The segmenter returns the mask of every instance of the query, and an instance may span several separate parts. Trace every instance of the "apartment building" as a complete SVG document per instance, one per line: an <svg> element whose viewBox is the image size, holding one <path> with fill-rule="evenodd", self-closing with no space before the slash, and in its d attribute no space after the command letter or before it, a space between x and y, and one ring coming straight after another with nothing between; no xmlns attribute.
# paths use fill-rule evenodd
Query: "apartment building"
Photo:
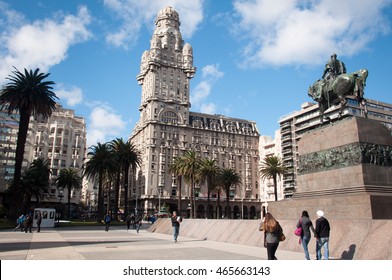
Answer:
<svg viewBox="0 0 392 280"><path fill-rule="evenodd" d="M72 167L76 169L81 169L86 152L86 126L85 119L75 115L74 110L63 108L60 104L56 104L56 108L47 120L38 119L36 123L37 128L36 133L32 135L34 144L33 153L33 159L41 157L49 161L51 172L51 185L45 201L49 203L57 202L62 194L64 201L68 201L67 192L63 190L58 190L55 184L55 181L61 169ZM76 205L81 198L81 190L72 190L71 195L71 202Z"/></svg>
<svg viewBox="0 0 392 280"><path fill-rule="evenodd" d="M3 110L0 110L0 203L2 202L3 194L9 187L14 177L14 173L15 157L17 136L19 127L19 113L14 113L9 116L5 107ZM28 136L26 140L25 149L25 158L23 159L22 168L25 171L32 161L32 142L29 136ZM29 135L33 134L32 133L35 128L34 124L29 124Z"/></svg>
<svg viewBox="0 0 392 280"><path fill-rule="evenodd" d="M34 159L41 158L48 160L51 169L50 182L50 188L41 201L42 205L53 206L57 205L62 199L62 204L68 200L66 191L57 189L55 185L55 181L61 169L71 167L78 169L82 167L86 151L86 124L84 118L75 115L73 110L63 108L60 104L56 104L56 108L48 119L39 118L35 119L31 117L25 150L25 157L23 165L25 171ZM15 114L10 116L4 111L0 115L0 153L1 159L0 176L1 192L5 191L8 187L10 182L13 178L14 170L14 161L17 135L19 124L19 115ZM72 197L71 201L74 205L78 204L81 198L81 190L74 190L70 193Z"/></svg>
<svg viewBox="0 0 392 280"><path fill-rule="evenodd" d="M275 130L275 137L273 138L269 136L260 136L260 145L259 149L260 157L260 168L263 161L266 157L272 156L276 156L281 159L282 157L282 153L280 137L280 130ZM260 183L261 189L260 188L261 196L261 200L265 202L266 201L273 201L275 200L273 179L272 178L268 179L261 179ZM278 201L284 198L283 193L283 186L282 181L280 177L277 178Z"/></svg>

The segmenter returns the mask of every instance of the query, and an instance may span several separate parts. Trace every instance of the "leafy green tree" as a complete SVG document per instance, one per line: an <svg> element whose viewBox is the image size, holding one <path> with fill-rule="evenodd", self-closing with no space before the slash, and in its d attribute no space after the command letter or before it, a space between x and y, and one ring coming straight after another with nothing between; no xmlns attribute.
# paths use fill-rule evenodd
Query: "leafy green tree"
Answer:
<svg viewBox="0 0 392 280"><path fill-rule="evenodd" d="M20 117L19 122L19 126L15 158L15 167L13 185L15 203L20 202L18 194L20 190L20 183L22 171L22 164L24 156L26 141L30 118L32 116L41 116L45 118L49 117L55 108L56 101L57 97L53 91L52 91L54 83L53 81L44 81L50 74L40 73L38 67L35 71L25 69L23 74L15 68L15 71L12 71L13 75L6 77L9 81L1 91L0 98L0 102L1 108L7 110L8 114L19 113Z"/></svg>
<svg viewBox="0 0 392 280"><path fill-rule="evenodd" d="M89 151L87 154L88 159L83 168L83 175L87 177L87 179L91 179L95 180L98 179L98 209L97 222L101 222L104 216L104 180L105 176L111 174L115 174L116 170L118 166L116 159L110 149L108 143L101 144L100 142L96 145L89 147Z"/></svg>
<svg viewBox="0 0 392 280"><path fill-rule="evenodd" d="M280 176L284 175L287 169L283 164L281 159L279 157L275 156L267 156L262 160L260 172L261 179L265 180L266 179L273 179L274 187L275 201L279 200L278 199L277 190L277 180L278 176Z"/></svg>
<svg viewBox="0 0 392 280"><path fill-rule="evenodd" d="M120 166L119 170L122 174L124 186L124 216L127 217L129 210L129 203L128 199L129 189L129 173L130 167L134 178L136 177L136 171L137 167L141 165L141 157L140 153L136 150L135 146L128 141L125 141L121 138L116 138L115 140L111 141L109 145L114 153L115 158L117 159ZM115 204L116 210L118 209L119 187L116 186L116 195L117 195ZM118 179L121 177L118 175Z"/></svg>
<svg viewBox="0 0 392 280"><path fill-rule="evenodd" d="M37 201L37 206L39 206L40 201L44 193L48 192L49 187L50 165L48 161L41 158L39 158L34 160L26 171L23 175L21 179L21 191L20 193L23 198L24 204L24 213L30 209L31 204L31 200L34 196Z"/></svg>
<svg viewBox="0 0 392 280"><path fill-rule="evenodd" d="M230 203L230 190L232 186L236 187L236 186L241 184L242 182L241 176L234 170L230 168L223 168L219 176L219 184L224 187L224 189L226 193L226 217L230 219L231 218Z"/></svg>
<svg viewBox="0 0 392 280"><path fill-rule="evenodd" d="M77 190L81 188L82 186L82 177L78 174L78 170L75 169L71 167L69 168L61 169L56 181L57 188L67 189L68 197L68 218L71 218L71 190L73 189Z"/></svg>
<svg viewBox="0 0 392 280"><path fill-rule="evenodd" d="M212 191L216 188L218 175L220 174L221 170L217 165L215 159L211 159L205 158L200 160L200 166L198 171L198 175L200 176L201 181L205 181L207 185L207 218L212 218L210 215L209 211L210 205L210 196Z"/></svg>

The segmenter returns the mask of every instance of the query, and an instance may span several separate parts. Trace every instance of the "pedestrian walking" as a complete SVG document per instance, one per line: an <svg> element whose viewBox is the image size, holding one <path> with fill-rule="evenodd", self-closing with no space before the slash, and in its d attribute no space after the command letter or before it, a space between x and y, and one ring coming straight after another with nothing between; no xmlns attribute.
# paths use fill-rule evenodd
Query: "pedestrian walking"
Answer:
<svg viewBox="0 0 392 280"><path fill-rule="evenodd" d="M129 213L126 217L126 218L127 232L130 228L131 220L131 216Z"/></svg>
<svg viewBox="0 0 392 280"><path fill-rule="evenodd" d="M137 215L135 218L135 220L136 232L139 233L140 228L142 224L142 219L140 215Z"/></svg>
<svg viewBox="0 0 392 280"><path fill-rule="evenodd" d="M105 231L109 231L110 224L111 220L111 217L109 213L107 213L104 218L105 226Z"/></svg>
<svg viewBox="0 0 392 280"><path fill-rule="evenodd" d="M316 252L317 260L321 260L322 258L321 249L324 248L324 260L328 260L329 258L329 246L330 226L329 221L324 217L324 213L322 210L318 210L317 213L318 218L316 221L315 233L316 241Z"/></svg>
<svg viewBox="0 0 392 280"><path fill-rule="evenodd" d="M275 254L279 245L280 240L283 233L283 230L279 223L270 213L266 213L264 219L259 228L260 231L264 231L264 241L265 245L264 245L267 249L267 254L268 260L277 260L277 258Z"/></svg>
<svg viewBox="0 0 392 280"><path fill-rule="evenodd" d="M177 212L175 210L172 215L171 219L173 230L173 232L174 242L177 243L178 235L179 237L180 223L182 222L182 218L179 216L177 216Z"/></svg>
<svg viewBox="0 0 392 280"><path fill-rule="evenodd" d="M301 227L302 229L301 237L301 241L304 251L306 260L310 260L310 257L308 247L311 237L311 230L315 235L315 230L313 226L312 222L307 211L305 210L304 210L297 224L297 228Z"/></svg>
<svg viewBox="0 0 392 280"><path fill-rule="evenodd" d="M21 214L18 218L16 222L17 224L17 226L12 230L15 231L18 229L20 229L20 231L23 231L23 226L25 219L25 215L23 214Z"/></svg>
<svg viewBox="0 0 392 280"><path fill-rule="evenodd" d="M136 229L135 219L135 215L132 215L131 218L131 222L133 230L134 229Z"/></svg>

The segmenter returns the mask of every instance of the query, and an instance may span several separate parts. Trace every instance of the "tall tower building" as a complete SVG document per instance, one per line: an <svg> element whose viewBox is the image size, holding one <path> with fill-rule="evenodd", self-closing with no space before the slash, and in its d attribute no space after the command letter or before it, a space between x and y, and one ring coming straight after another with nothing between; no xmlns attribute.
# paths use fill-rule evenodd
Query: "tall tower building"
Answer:
<svg viewBox="0 0 392 280"><path fill-rule="evenodd" d="M182 156L186 151L193 149L202 157L216 159L218 166L235 169L242 177L242 186L231 191L231 212L234 218L238 217L253 218L260 215L259 180L258 175L259 153L258 155L259 137L255 122L216 115L190 112L190 82L197 70L193 65L193 50L190 44L184 42L181 37L179 14L170 6L160 11L155 22L156 27L151 40L150 49L143 53L141 61L140 73L137 77L138 82L142 86L140 112L140 118L133 131L130 140L141 154L142 164L131 187L132 206L142 211L152 214L158 211L161 206L166 205L171 211L175 210L180 211L185 215L189 201L188 187L183 181L182 192L182 197L185 201L182 209L178 209L177 200L177 185L176 178L169 171L169 167L175 157ZM216 193L212 198L212 205L207 210L207 189L202 183L196 186L196 201L197 217L207 217L207 212L216 215ZM221 208L224 203L224 193L221 199Z"/></svg>

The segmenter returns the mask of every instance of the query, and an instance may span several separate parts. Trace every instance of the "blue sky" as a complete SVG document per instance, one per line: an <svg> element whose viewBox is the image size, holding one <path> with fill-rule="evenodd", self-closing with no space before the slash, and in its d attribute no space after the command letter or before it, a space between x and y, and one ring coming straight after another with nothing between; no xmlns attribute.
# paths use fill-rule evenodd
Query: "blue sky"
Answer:
<svg viewBox="0 0 392 280"><path fill-rule="evenodd" d="M180 28L184 41L192 45L197 73L191 83L191 111L218 114L256 121L260 134L274 136L280 117L300 109L301 103L313 101L307 94L308 87L322 75L325 64L332 53L337 53L350 73L364 67L370 71L364 97L392 104L389 73L392 63L392 0L235 0L231 1L201 0L90 0L66 1L0 0L0 84L4 85L14 66L20 70L40 68L44 73L51 72L49 79L56 83L55 91L63 107L74 109L76 114L86 119L88 146L120 137L127 139L139 118L138 108L141 100L141 88L135 79L139 72L142 52L149 49L155 19L160 9L170 5L179 12L181 24Z"/></svg>

